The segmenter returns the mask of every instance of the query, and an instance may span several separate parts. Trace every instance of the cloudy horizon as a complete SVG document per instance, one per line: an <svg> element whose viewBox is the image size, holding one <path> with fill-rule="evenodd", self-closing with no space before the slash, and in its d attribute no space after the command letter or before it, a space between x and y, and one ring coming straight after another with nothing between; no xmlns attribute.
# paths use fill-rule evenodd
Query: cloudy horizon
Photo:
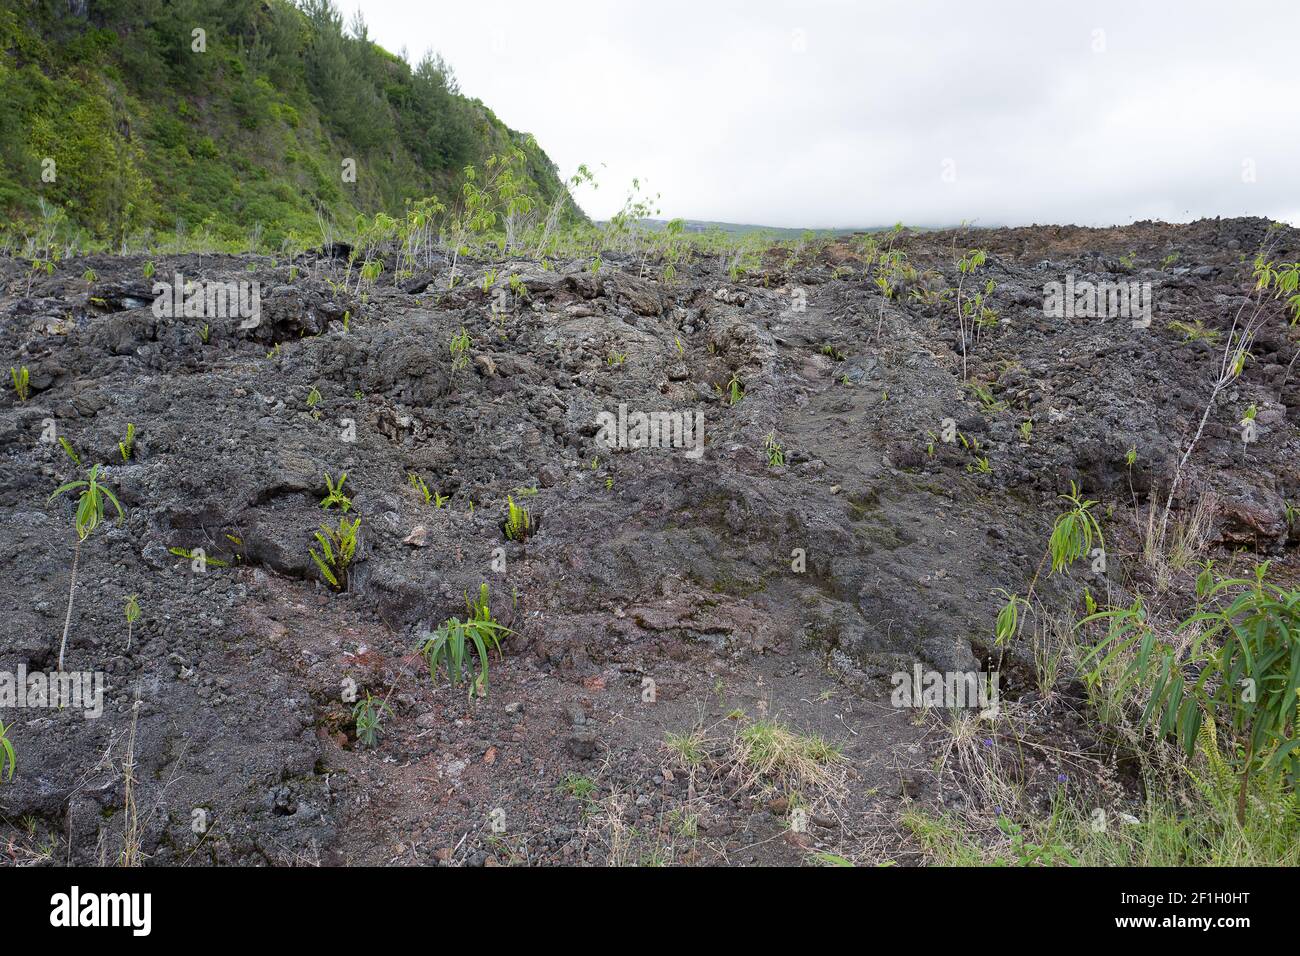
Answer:
<svg viewBox="0 0 1300 956"><path fill-rule="evenodd" d="M1208 2L1160 3L1138 8L1107 0L1080 11L1015 0L978 7L947 2L656 2L532 4L500 0L489 13L449 16L424 0L341 0L345 14L360 9L374 41L415 61L428 49L447 58L465 95L479 98L512 128L532 133L566 178L583 162L596 172L601 188L575 194L587 214L604 219L619 208L634 176L659 198L660 217L813 228L875 226L901 221L911 225L1070 223L1108 225L1146 219L1181 221L1214 216L1260 215L1300 224L1300 131L1289 111L1300 93L1292 46L1300 26L1300 6L1246 0L1226 9Z"/></svg>

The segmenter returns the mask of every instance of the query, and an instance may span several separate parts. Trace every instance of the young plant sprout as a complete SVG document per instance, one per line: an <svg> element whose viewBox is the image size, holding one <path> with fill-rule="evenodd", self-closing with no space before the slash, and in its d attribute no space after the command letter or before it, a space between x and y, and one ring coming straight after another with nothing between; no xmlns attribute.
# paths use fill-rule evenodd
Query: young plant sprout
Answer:
<svg viewBox="0 0 1300 956"><path fill-rule="evenodd" d="M0 720L0 776L3 776L3 771L7 765L8 774L4 779L12 780L13 775L16 765L15 752L7 736L7 727Z"/></svg>
<svg viewBox="0 0 1300 956"><path fill-rule="evenodd" d="M74 601L80 549L82 544L104 519L105 511L104 502L106 498L114 506L120 524L124 519L124 512L118 500L111 490L100 481L101 465L97 464L91 468L86 479L66 483L55 490L48 500L52 501L67 492L80 490L75 516L76 540L71 574L68 606L58 658L58 670L62 672Z"/></svg>
<svg viewBox="0 0 1300 956"><path fill-rule="evenodd" d="M508 506L507 515L504 525L504 531L508 540L522 542L526 540L532 533L532 521L527 509L514 503L513 496L508 496Z"/></svg>
<svg viewBox="0 0 1300 956"><path fill-rule="evenodd" d="M980 267L984 265L987 259L987 254L984 250L972 249L957 262L959 277L955 298L962 349L962 379L964 383L968 379L966 342L967 338L967 316L974 318L971 306L963 301L963 291L967 280Z"/></svg>
<svg viewBox="0 0 1300 956"><path fill-rule="evenodd" d="M412 472L408 474L408 484L421 494L426 504L432 500L433 494L427 486L423 478L416 473Z"/></svg>
<svg viewBox="0 0 1300 956"><path fill-rule="evenodd" d="M461 328L458 334L451 337L449 348L452 359L452 368L453 374L467 367L469 363L469 352L471 345L471 340L465 329Z"/></svg>
<svg viewBox="0 0 1300 956"><path fill-rule="evenodd" d="M1070 503L1070 508L1056 520L1049 542L1052 573L1061 573L1066 566L1091 553L1094 538L1105 548L1101 529L1091 509L1098 502L1083 499L1076 484L1072 480L1070 494L1059 497Z"/></svg>
<svg viewBox="0 0 1300 956"><path fill-rule="evenodd" d="M483 583L477 600L472 602L466 597L469 618L463 622L454 617L449 619L436 631L426 636L418 650L428 663L431 679L436 681L439 666L445 662L452 685L458 687L462 680L462 672L468 677L467 649L473 648L479 660L479 675L469 682L469 697L477 696L486 697L488 689L488 648L496 649L500 656L500 639L512 632L492 619L489 603L489 585Z"/></svg>
<svg viewBox="0 0 1300 956"><path fill-rule="evenodd" d="M321 503L323 510L336 506L340 507L344 514L348 513L352 506L351 500L343 491L344 485L347 479L347 473L343 472L335 483L327 472L324 477L328 493Z"/></svg>
<svg viewBox="0 0 1300 956"><path fill-rule="evenodd" d="M352 711L355 725L357 739L363 746L372 749L377 746L383 718L386 714L391 715L392 710L384 700L377 700L367 691L365 700L357 702Z"/></svg>
<svg viewBox="0 0 1300 956"><path fill-rule="evenodd" d="M739 403L744 397L744 390L737 374L733 374L727 385L729 402L733 406Z"/></svg>
<svg viewBox="0 0 1300 956"><path fill-rule="evenodd" d="M784 466L785 462L785 456L781 445L776 441L774 432L769 432L764 441L764 450L768 458L769 466L774 468Z"/></svg>
<svg viewBox="0 0 1300 956"><path fill-rule="evenodd" d="M15 392L22 403L26 401L30 393L29 379L30 375L29 370L27 366L23 366L19 368L11 367L11 378Z"/></svg>
<svg viewBox="0 0 1300 956"><path fill-rule="evenodd" d="M129 650L131 646L133 629L134 624L138 621L141 615L141 610L136 595L131 595L126 598L124 610L125 617L128 625L127 648Z"/></svg>
<svg viewBox="0 0 1300 956"><path fill-rule="evenodd" d="M361 521L359 517L351 521L345 517L340 517L337 530L324 525L314 536L320 546L320 553L314 548L309 548L309 552L328 584L336 591L346 590L348 571L356 552L357 536Z"/></svg>
<svg viewBox="0 0 1300 956"><path fill-rule="evenodd" d="M80 457L66 437L60 435L58 440L62 449L70 460L78 467L83 467Z"/></svg>
<svg viewBox="0 0 1300 956"><path fill-rule="evenodd" d="M119 451L124 462L129 461L132 457L134 446L136 431L134 424L128 422L126 433L124 440L118 443Z"/></svg>

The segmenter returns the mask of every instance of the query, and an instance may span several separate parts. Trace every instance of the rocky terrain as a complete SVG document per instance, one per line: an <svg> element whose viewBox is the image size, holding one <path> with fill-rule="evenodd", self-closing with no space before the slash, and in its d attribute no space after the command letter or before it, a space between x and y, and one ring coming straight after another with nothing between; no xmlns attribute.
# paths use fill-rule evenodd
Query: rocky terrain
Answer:
<svg viewBox="0 0 1300 956"><path fill-rule="evenodd" d="M992 647L1000 590L1025 592L1071 480L1099 504L1111 559L1105 574L1082 568L1040 586L1043 598L1122 597L1151 493L1162 497L1207 403L1227 331L1250 288L1250 261L1266 241L1277 261L1300 259L1300 233L1241 218L1096 230L1064 226L901 234L894 243L914 269L881 298L855 238L768 252L740 275L721 256L698 256L666 280L658 262L608 253L598 273L588 263L461 262L468 278L448 292L446 268L360 288L337 248L286 260L209 255L143 257L86 256L32 279L24 261L0 260L0 352L31 375L27 401L8 388L0 400L1 672L55 670L74 550L73 496L48 497L96 463L123 506L82 544L65 667L106 673L104 713L0 708L18 763L0 789L0 860L50 863L115 861L133 839L149 865L276 864L807 863L827 853L861 864L923 861L899 813L979 799L934 771L941 725L890 703L890 675L914 667L974 671L1002 662L1001 692L1010 701L1035 694L1031 653ZM1240 379L1221 394L1179 486L1174 514L1211 501L1210 554L1268 556L1285 576L1297 556L1288 503L1300 500L1300 338L1276 303ZM485 582L506 636L485 697L468 697L415 653L422 634L465 609ZM1149 328L1122 319L1045 316L1043 286L1066 279L1151 282L1154 311ZM260 316L157 317L152 284L173 278L260 283ZM597 416L635 410L703 413L705 449L602 447ZM310 557L330 477L342 474L362 530L345 591L329 588ZM738 735L761 719L842 749L812 778L755 773ZM1063 692L1026 741L1028 786L1069 773L1053 743L1071 737L1079 754L1101 754L1079 695ZM967 345L968 381L953 301L961 254L977 246L989 252L976 280L996 315ZM388 701L377 747L357 740L350 687ZM535 532L521 543L504 534L508 497L529 509ZM1257 441L1242 442L1238 422L1256 405ZM462 368L448 344L463 327L471 344ZM788 822L795 802L811 813L806 831ZM134 594L142 613L129 630L123 603ZM118 447L134 424L130 458Z"/></svg>

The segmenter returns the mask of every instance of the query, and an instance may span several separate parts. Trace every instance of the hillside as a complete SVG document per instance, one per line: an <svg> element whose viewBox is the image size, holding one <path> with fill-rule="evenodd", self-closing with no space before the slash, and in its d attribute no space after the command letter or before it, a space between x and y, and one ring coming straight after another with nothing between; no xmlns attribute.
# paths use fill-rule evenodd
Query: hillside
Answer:
<svg viewBox="0 0 1300 956"><path fill-rule="evenodd" d="M38 0L34 3L0 0L0 214L9 221L34 215L41 198L65 208L79 225L111 241L150 232L197 234L212 242L240 242L251 237L273 246L290 236L319 237L318 212L347 228L358 213L401 212L406 200L437 194L447 201L457 190L462 170L514 146L524 153L525 190L548 206L564 189L549 158L527 135L510 129L481 102L461 95L446 63L430 54L414 65L370 42L360 19L346 25L329 0L132 0ZM355 162L355 181L347 181L348 159Z"/></svg>
<svg viewBox="0 0 1300 956"><path fill-rule="evenodd" d="M593 260L462 255L431 249L405 280L407 240L374 253L386 265L373 281L330 255L92 254L34 275L26 261L0 256L0 345L15 384L0 395L0 599L0 675L56 670L103 677L102 715L86 720L76 706L2 711L15 757L0 788L0 843L16 863L544 865L549 864L1083 863L1117 865L1296 864L1300 845L1287 797L1265 774L1250 778L1251 817L1238 825L1236 778L1160 774L1178 752L1138 726L1142 707L1101 706L1126 692L1122 672L1094 663L1114 632L1091 612L1144 608L1156 662L1193 614L1257 598L1290 635L1296 633L1300 402L1295 314L1259 287L1250 252L1297 261L1300 233L1255 218L1100 230L1058 227L896 234L765 247L746 270L715 250L669 257L627 233ZM1146 318L1054 313L1043 292L1059 281L1145 287ZM213 289L260 284L258 307L187 315L156 308L152 279L180 274ZM993 708L898 695L922 679L970 675L996 690ZM78 492L50 494L89 473L116 497L82 542ZM500 646L463 654L468 675L439 655L469 612ZM1292 659L1268 649L1260 698L1294 708ZM958 324L956 297L971 279L951 249L980 245L979 312ZM1244 322L1252 345L1226 389L1213 386ZM1220 762L1244 754L1225 715ZM1209 651L1193 660L1201 674L1219 665Z"/></svg>

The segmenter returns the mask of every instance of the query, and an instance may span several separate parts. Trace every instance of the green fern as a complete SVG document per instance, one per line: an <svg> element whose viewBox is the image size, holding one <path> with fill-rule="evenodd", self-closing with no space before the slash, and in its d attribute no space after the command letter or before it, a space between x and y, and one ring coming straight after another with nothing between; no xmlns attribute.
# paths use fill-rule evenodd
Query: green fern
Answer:
<svg viewBox="0 0 1300 956"><path fill-rule="evenodd" d="M11 780L16 766L15 752L7 736L7 729L2 721L0 721L0 772L7 764L8 772L7 779Z"/></svg>
<svg viewBox="0 0 1300 956"><path fill-rule="evenodd" d="M351 521L345 517L340 517L337 530L322 525L315 537L320 547L320 553L314 548L309 548L309 552L325 580L337 591L345 590L348 570L355 555L357 535L361 522L361 517Z"/></svg>
<svg viewBox="0 0 1300 956"><path fill-rule="evenodd" d="M348 477L347 472L342 472L336 484L326 472L324 478L328 493L321 503L321 508L326 509L335 506L340 507L344 514L348 513L352 506L351 500L344 492L344 485Z"/></svg>
<svg viewBox="0 0 1300 956"><path fill-rule="evenodd" d="M508 496L508 506L507 515L504 525L504 532L508 540L522 542L531 535L533 526L531 517L527 509L514 503L513 496Z"/></svg>

